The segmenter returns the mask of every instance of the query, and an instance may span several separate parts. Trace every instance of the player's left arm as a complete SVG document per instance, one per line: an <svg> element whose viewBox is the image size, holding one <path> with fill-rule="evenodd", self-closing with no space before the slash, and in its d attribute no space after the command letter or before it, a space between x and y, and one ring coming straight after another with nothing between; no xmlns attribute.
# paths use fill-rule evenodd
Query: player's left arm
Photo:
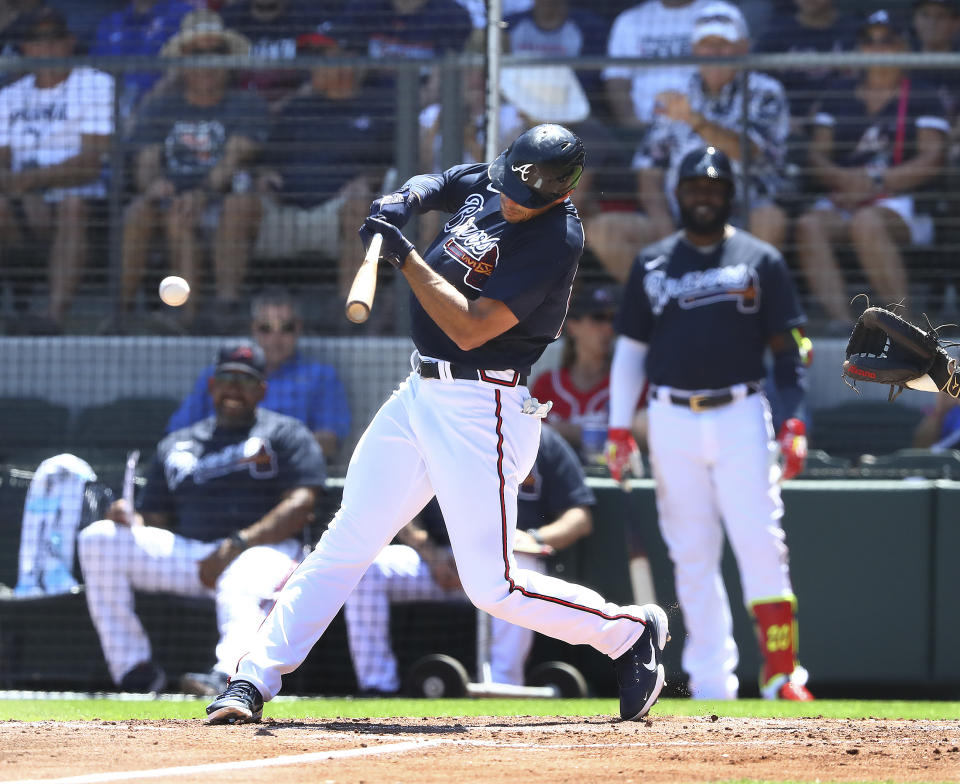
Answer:
<svg viewBox="0 0 960 784"><path fill-rule="evenodd" d="M199 562L199 573L201 581L207 587L214 587L217 579L231 562L250 546L279 543L296 535L313 519L317 492L311 487L302 486L289 489L283 493L280 502L254 523L237 531L234 536L222 540L215 551Z"/></svg>
<svg viewBox="0 0 960 784"><path fill-rule="evenodd" d="M947 145L947 131L949 127L943 119L943 127L918 127L916 141L917 155L883 172L883 183L885 191L895 193L910 192L940 173L945 161Z"/></svg>
<svg viewBox="0 0 960 784"><path fill-rule="evenodd" d="M450 283L429 267L416 250L412 250L401 270L415 295L430 317L461 350L468 351L479 347L518 324L520 320L503 302L485 297L469 300Z"/></svg>
<svg viewBox="0 0 960 784"><path fill-rule="evenodd" d="M545 427L541 435L541 446L536 465L543 484L540 495L543 519L550 520L536 529L537 543L547 546L556 551L566 548L593 531L593 520L591 508L597 503L594 493L587 484L582 466L572 447L557 433ZM518 536L532 536L525 532L518 531Z"/></svg>

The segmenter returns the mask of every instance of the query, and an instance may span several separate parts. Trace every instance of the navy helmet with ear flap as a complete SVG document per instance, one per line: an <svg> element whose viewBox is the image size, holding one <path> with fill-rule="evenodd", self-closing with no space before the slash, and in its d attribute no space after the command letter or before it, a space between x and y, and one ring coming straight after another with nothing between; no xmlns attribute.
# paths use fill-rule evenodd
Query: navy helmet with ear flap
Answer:
<svg viewBox="0 0 960 784"><path fill-rule="evenodd" d="M549 204L576 188L582 174L585 160L585 150L579 137L559 124L541 124L523 133L489 165L488 171L493 187L521 206L535 209Z"/></svg>
<svg viewBox="0 0 960 784"><path fill-rule="evenodd" d="M686 154L681 161L678 172L678 183L687 179L706 178L720 180L728 183L732 191L735 186L733 170L729 157L722 151L712 146L708 146L695 149Z"/></svg>

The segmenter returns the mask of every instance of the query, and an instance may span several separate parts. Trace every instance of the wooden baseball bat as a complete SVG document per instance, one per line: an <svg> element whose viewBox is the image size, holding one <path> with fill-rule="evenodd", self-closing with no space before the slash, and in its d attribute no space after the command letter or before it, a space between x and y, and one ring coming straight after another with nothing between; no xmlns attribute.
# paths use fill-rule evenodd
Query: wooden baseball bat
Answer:
<svg viewBox="0 0 960 784"><path fill-rule="evenodd" d="M372 238L363 261L356 274L347 297L345 309L346 316L351 322L359 324L365 322L370 314L376 290L378 261L383 238L381 234L377 233Z"/></svg>

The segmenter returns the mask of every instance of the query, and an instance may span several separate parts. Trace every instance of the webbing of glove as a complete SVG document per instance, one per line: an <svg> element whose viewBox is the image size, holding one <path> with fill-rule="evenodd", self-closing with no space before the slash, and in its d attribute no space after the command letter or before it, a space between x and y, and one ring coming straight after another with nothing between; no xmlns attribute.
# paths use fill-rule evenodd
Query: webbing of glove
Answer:
<svg viewBox="0 0 960 784"><path fill-rule="evenodd" d="M872 307L866 309L858 320L848 341L843 369L844 376L855 381L861 381L890 385L889 401L895 399L907 384L928 375L941 390L951 381L948 364L949 357L940 345L935 333L923 330L885 308ZM960 395L960 384L957 391Z"/></svg>

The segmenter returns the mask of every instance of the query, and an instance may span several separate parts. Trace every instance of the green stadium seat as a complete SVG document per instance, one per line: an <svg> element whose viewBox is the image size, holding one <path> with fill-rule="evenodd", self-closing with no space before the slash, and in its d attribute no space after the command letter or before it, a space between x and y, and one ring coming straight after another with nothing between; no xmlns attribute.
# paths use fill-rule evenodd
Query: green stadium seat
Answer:
<svg viewBox="0 0 960 784"><path fill-rule="evenodd" d="M895 402L856 400L847 403L813 410L810 417L809 442L810 448L823 450L830 455L856 460L863 454L888 454L907 447L913 442L913 432L923 416L923 411Z"/></svg>

